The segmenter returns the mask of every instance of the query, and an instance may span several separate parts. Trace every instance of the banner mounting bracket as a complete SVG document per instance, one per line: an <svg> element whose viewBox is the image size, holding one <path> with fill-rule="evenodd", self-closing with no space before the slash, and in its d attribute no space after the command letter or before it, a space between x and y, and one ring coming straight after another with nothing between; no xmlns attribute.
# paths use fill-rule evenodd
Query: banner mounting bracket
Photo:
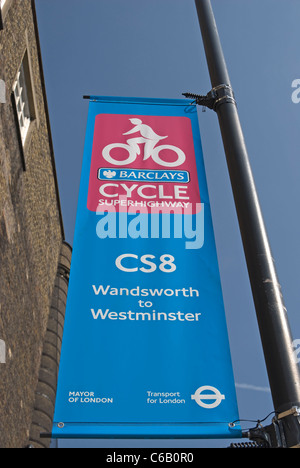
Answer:
<svg viewBox="0 0 300 468"><path fill-rule="evenodd" d="M221 104L226 103L232 103L236 105L236 101L234 95L234 93L230 85L224 84L220 84L209 91L206 95L202 95L191 93L183 93L181 94L187 98L195 100L196 104L204 106L216 111Z"/></svg>

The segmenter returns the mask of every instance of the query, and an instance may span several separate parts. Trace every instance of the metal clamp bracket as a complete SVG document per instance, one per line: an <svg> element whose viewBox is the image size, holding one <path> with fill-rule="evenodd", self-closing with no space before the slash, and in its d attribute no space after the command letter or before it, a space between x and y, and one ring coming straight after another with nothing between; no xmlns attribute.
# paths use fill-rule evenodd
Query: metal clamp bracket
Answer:
<svg viewBox="0 0 300 468"><path fill-rule="evenodd" d="M254 428L243 434L244 437L247 437L251 440L259 444L263 444L267 447L272 448L300 448L300 433L299 429L300 415L300 408L295 406L291 408L291 409L276 415L273 419L271 424L264 427L260 424L259 424Z"/></svg>
<svg viewBox="0 0 300 468"><path fill-rule="evenodd" d="M194 99L197 105L201 105L207 107L216 111L221 104L226 103L232 103L236 105L236 101L234 97L234 93L231 86L225 84L221 84L211 89L212 90L206 94L208 95L201 95L190 93L182 93L187 98Z"/></svg>
<svg viewBox="0 0 300 468"><path fill-rule="evenodd" d="M296 406L293 406L290 410L283 412L279 414L278 414L277 418L280 419L284 418L290 415L296 416L300 416L300 408Z"/></svg>

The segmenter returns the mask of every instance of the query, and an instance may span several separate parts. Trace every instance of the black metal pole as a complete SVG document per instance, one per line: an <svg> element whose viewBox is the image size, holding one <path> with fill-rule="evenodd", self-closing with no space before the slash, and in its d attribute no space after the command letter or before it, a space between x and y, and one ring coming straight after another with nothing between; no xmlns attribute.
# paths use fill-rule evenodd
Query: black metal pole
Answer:
<svg viewBox="0 0 300 468"><path fill-rule="evenodd" d="M236 105L231 88L230 81L210 0L195 0L213 91L216 90L217 97L214 108L218 116L236 208L252 291L271 390L275 410L279 415L281 421L285 427L285 436L291 439L287 446L300 444L300 420L298 412L294 409L300 407L300 372L295 357L290 329L279 282L278 281L262 215ZM293 413L293 428L290 436L290 417Z"/></svg>

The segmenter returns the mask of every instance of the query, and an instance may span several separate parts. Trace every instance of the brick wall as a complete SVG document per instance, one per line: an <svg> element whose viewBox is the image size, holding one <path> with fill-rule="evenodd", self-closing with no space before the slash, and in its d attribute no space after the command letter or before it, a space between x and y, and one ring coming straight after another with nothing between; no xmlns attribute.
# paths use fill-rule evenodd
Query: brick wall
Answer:
<svg viewBox="0 0 300 468"><path fill-rule="evenodd" d="M5 102L0 102L0 340L5 343L6 363L0 363L0 447L24 447L29 443L30 431L36 399L36 391L44 342L57 272L59 258L64 234L62 224L47 106L43 78L34 7L32 0L9 0L9 8L3 20L3 28L0 32L0 78L5 84ZM30 132L23 147L20 143L19 131L11 99L12 87L21 64L25 51L29 56L31 77L34 92L35 118L30 127Z"/></svg>

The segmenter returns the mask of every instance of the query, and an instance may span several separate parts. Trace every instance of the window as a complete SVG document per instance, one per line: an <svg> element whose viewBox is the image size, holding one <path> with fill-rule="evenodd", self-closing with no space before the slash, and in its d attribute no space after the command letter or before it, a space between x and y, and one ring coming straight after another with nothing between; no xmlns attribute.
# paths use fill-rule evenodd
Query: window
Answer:
<svg viewBox="0 0 300 468"><path fill-rule="evenodd" d="M11 4L12 4L12 0L0 0L0 29L3 29L3 23L6 15L9 9Z"/></svg>
<svg viewBox="0 0 300 468"><path fill-rule="evenodd" d="M13 85L13 97L15 110L20 132L20 136L23 147L27 137L31 122L35 119L35 108L33 100L33 91L32 86L27 52L26 52L23 59L21 66L19 70L15 81Z"/></svg>
<svg viewBox="0 0 300 468"><path fill-rule="evenodd" d="M18 119L21 135L22 143L24 144L29 127L30 123L30 115L28 101L28 97L25 78L23 63L20 70L18 73L13 89L15 100L16 108Z"/></svg>

